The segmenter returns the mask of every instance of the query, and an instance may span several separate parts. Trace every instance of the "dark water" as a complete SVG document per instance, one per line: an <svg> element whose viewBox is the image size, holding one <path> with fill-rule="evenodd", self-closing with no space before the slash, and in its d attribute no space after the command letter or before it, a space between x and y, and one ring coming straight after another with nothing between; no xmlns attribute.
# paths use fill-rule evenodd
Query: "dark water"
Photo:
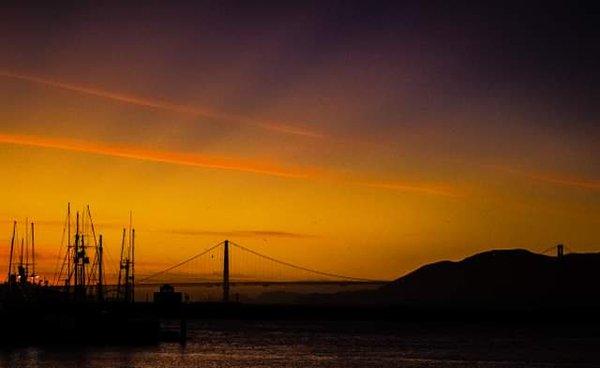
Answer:
<svg viewBox="0 0 600 368"><path fill-rule="evenodd" d="M185 346L175 343L162 343L154 346L132 347L84 347L67 349L54 347L5 348L0 350L0 367L233 367L425 367L508 367L600 367L600 339L594 329L517 329L498 326L489 327L473 326L466 328L454 326L417 326L362 323L285 322L220 322L191 322L188 342Z"/></svg>

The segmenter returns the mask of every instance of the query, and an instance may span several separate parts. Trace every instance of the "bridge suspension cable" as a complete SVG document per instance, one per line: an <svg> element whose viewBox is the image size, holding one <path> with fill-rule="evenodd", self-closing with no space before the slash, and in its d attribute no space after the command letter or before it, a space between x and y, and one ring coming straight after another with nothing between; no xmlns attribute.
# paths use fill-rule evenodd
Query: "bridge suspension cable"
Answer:
<svg viewBox="0 0 600 368"><path fill-rule="evenodd" d="M278 264L293 268L299 270L323 276L341 279L353 281L372 282L379 280L353 277L334 273L324 272L309 268L297 265L271 257L248 248L243 246L236 243L231 242L229 243L237 248L255 255L262 258Z"/></svg>
<svg viewBox="0 0 600 368"><path fill-rule="evenodd" d="M222 245L224 243L223 241L205 250L204 251L193 256L174 265L153 274L147 276L139 280L140 283L142 283L157 276L164 274L170 271L196 259L208 253Z"/></svg>

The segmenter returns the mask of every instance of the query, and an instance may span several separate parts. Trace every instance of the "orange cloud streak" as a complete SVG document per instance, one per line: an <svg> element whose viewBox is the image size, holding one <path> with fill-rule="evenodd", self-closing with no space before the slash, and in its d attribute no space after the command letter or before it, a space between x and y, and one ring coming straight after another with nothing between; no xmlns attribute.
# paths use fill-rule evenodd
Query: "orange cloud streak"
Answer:
<svg viewBox="0 0 600 368"><path fill-rule="evenodd" d="M24 135L0 134L0 144L11 144L15 145L46 148L123 158L193 167L229 170L287 178L320 180L331 180L342 183L403 192L415 192L424 194L454 197L458 195L446 187L424 184L412 184L404 182L382 182L357 181L342 178L334 173L327 173L317 168L304 168L300 171L287 169L266 163L262 163L239 159L222 158L195 154L152 150L78 141L66 139L48 138Z"/></svg>
<svg viewBox="0 0 600 368"><path fill-rule="evenodd" d="M235 159L226 159L194 154L150 150L76 141L63 139L52 139L32 136L0 134L0 143L9 144L57 149L131 159L197 167L239 171L280 177L299 178L307 177L309 173L288 170L267 164Z"/></svg>
<svg viewBox="0 0 600 368"><path fill-rule="evenodd" d="M145 108L163 110L181 114L196 116L202 116L235 123L240 123L286 134L302 136L313 138L322 138L325 136L318 132L288 124L255 120L239 116L186 106L164 101L150 99L113 92L61 82L53 80L24 74L14 73L6 71L0 71L0 76L34 83L62 89L74 92L93 96L129 104Z"/></svg>

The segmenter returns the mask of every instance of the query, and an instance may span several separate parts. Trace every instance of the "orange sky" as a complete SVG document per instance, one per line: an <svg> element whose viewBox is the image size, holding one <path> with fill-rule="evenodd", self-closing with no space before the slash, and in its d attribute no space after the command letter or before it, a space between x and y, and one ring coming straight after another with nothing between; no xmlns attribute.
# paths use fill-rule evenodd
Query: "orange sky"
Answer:
<svg viewBox="0 0 600 368"><path fill-rule="evenodd" d="M37 224L40 266L49 274L54 269L67 201L78 209L89 203L110 254L118 254L121 227L127 224L129 210L133 211L138 243L138 271L146 273L190 256L226 238L277 258L325 271L375 279L392 279L426 262L460 258L489 248L522 247L540 251L560 242L577 251L600 251L600 166L595 115L585 115L583 107L572 112L559 92L543 88L519 74L497 77L490 70L509 70L486 60L490 69L472 67L474 61L460 52L462 44L481 45L470 35L426 35L402 30L386 33L369 27L329 33L330 38L314 36L314 29L329 29L329 20L297 18L283 11L268 29L259 18L238 23L254 32L242 32L186 18L181 26L154 27L168 21L152 14L121 23L119 16L73 17L72 23L49 24L49 34L37 27L38 21L18 22L3 34L8 41L0 68L0 204L0 255L5 256L13 219L33 218ZM556 99L565 103L564 111L557 107ZM502 84L506 77L516 85ZM194 27L213 27L202 32Z"/></svg>
<svg viewBox="0 0 600 368"><path fill-rule="evenodd" d="M524 247L540 249L557 242L567 242L574 250L591 251L597 241L593 226L598 223L597 202L585 200L596 198L599 190L598 181L503 167L446 162L434 180L426 181L418 174L391 175L384 172L379 175L368 169L349 170L346 165L339 167L284 159L274 154L270 159L261 154L251 159L235 154L225 158L218 149L216 154L174 149L177 138L170 144L115 143L108 139L76 139L52 133L42 134L24 124L15 132L0 133L0 157L8 179L2 183L5 244L10 234L10 220L27 217L38 219L40 260L49 270L59 243L66 201L80 205L90 203L109 247L117 255L121 224L126 225L129 208L134 211L139 240L140 269L154 270L161 265L168 265L225 238L229 238L275 256L324 269L369 278L392 278L422 263L442 258L456 258L491 247ZM124 102L112 98L113 92L91 95L84 91L86 103L110 109L112 104ZM21 87L49 97L64 87L35 83ZM70 88L61 98L68 100L79 90ZM295 137L300 147L314 137ZM133 111L148 107L126 102ZM419 158L396 158L414 164ZM350 166L355 153L347 153ZM368 151L372 146L366 145L357 148ZM43 109L31 113L39 118ZM89 120L94 113L84 112ZM247 134L262 135L259 130Z"/></svg>

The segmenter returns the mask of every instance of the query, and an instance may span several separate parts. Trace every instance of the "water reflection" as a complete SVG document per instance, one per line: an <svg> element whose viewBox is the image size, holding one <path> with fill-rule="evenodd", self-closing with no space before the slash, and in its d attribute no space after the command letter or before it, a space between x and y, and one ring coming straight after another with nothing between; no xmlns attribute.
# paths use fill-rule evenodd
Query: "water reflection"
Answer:
<svg viewBox="0 0 600 368"><path fill-rule="evenodd" d="M191 324L190 339L186 345L167 343L150 346L118 347L83 347L66 349L54 346L6 348L0 351L0 367L30 368L129 367L143 368L156 367L262 367L267 368L290 367L381 367L435 367L446 368L475 366L487 368L548 367L594 367L600 360L600 354L595 348L600 341L598 337L568 338L545 337L533 331L516 333L496 326L492 329L478 328L449 332L445 327L377 325L366 323L297 323L228 321L224 322L195 322Z"/></svg>

